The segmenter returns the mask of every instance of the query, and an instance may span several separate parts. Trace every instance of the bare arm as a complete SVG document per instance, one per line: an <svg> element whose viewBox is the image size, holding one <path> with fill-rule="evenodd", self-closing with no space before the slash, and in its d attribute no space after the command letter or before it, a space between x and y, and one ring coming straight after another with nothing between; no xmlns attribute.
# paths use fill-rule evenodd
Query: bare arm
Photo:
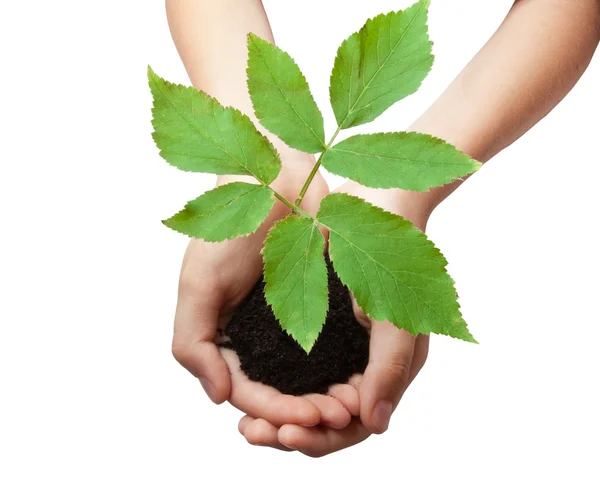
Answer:
<svg viewBox="0 0 600 499"><path fill-rule="evenodd" d="M511 144L551 111L570 91L585 71L600 40L600 2L596 0L517 0L497 32L429 109L411 126L411 130L427 133L443 138L483 163ZM459 186L459 182L414 197L428 213Z"/></svg>
<svg viewBox="0 0 600 499"><path fill-rule="evenodd" d="M410 129L441 137L482 161L486 161L516 140L550 111L573 87L588 65L600 39L600 4L598 0L517 0L501 27L444 93ZM272 35L260 0L167 0L168 15L173 37L193 84L218 98L222 102L239 108L253 117L245 82L246 50L245 36L249 30L271 41ZM398 334L383 322L372 326L371 359L360 386L360 417L364 428L355 423L342 430L284 425L280 430L272 425L268 426L263 444L281 448L280 442L312 455L324 455L357 443L371 432L385 432L392 409L426 360L429 337L420 336L410 344L408 334ZM423 194L396 190L372 190L349 182L342 188L405 216L424 228L430 212L458 186L459 182ZM214 384L227 373L216 373L215 359L205 355L198 363L198 371ZM215 269L213 252L206 256L193 248L189 261L208 262L208 272ZM313 157L288 149L270 135L281 153L314 161ZM228 397L228 384L223 383L216 400L221 401ZM202 279L210 291L197 296L214 296L216 287ZM227 263L239 259L238 253L225 255ZM193 275L206 275L207 269L200 265ZM236 270L234 282L238 282L244 268ZM205 346L208 340L203 337L192 339ZM243 249L241 261L247 262L248 251ZM255 242L258 249L262 242L259 237Z"/></svg>
<svg viewBox="0 0 600 499"><path fill-rule="evenodd" d="M517 0L499 29L436 102L412 125L411 129L443 138L472 156L484 162L515 141L554 108L576 83L588 65L600 40L600 3L596 0ZM370 432L385 432L392 411L398 403L403 393L426 360L429 337L420 335L410 344L408 332L390 331L390 324L374 322L371 328L370 361L360 387L361 421ZM463 182L457 182L422 194L395 189L383 190L369 189L352 182L345 183L340 190L362 197L388 210L403 216L424 229L432 210ZM335 451L316 435L305 442L305 447L316 448L325 453ZM339 442L338 448L356 443L350 437Z"/></svg>
<svg viewBox="0 0 600 499"><path fill-rule="evenodd" d="M291 149L278 138L264 130L256 120L246 84L247 48L247 34L251 32L274 44L273 35L261 0L166 0L167 14L170 28L173 39L193 85L214 97L223 104L237 108L252 118L262 131L274 144L286 162L285 167L295 167L299 164L311 166L315 162L310 155Z"/></svg>
<svg viewBox="0 0 600 499"><path fill-rule="evenodd" d="M181 272L173 340L173 354L178 361L199 379L210 398L218 404L226 400L248 415L244 422L257 418L258 424L245 424L245 436L252 443L260 443L265 429L290 423L305 425L330 425L340 428L350 423L351 415L342 402L321 394L299 397L281 394L273 388L249 380L240 369L239 360L233 351L219 346L217 330L223 326L259 279L263 269L261 251L266 234L275 221L290 212L278 201L260 228L249 236L216 243L207 243L199 239L192 239L185 254ZM268 21L260 0L166 0L168 19L173 38L193 85L215 97L222 103L240 109L256 122L246 85L247 33L252 32L268 40L273 40ZM314 163L314 156L291 149L271 135L267 134L280 152L284 167L273 184L277 191L289 199L295 199ZM308 212L316 213L321 199L328 191L324 180L318 177L305 197L302 207ZM242 178L224 175L217 178L220 184Z"/></svg>

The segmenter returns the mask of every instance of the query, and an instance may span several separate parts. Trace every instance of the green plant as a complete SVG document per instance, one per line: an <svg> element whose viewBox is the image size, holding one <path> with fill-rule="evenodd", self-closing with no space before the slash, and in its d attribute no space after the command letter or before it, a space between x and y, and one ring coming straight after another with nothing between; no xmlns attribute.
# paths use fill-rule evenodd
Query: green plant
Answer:
<svg viewBox="0 0 600 499"><path fill-rule="evenodd" d="M353 136L334 145L338 132L374 120L393 104L416 91L434 63L427 27L429 0L420 0L409 8L373 18L339 46L330 82L330 100L338 126L330 140L326 141L322 115L298 66L287 53L251 33L248 37L249 61L247 71L249 91L257 118L264 127L295 149L320 155L295 202L285 199L270 187L282 167L277 151L246 116L234 108L225 108L203 91L167 82L148 69L149 82L153 97L153 136L163 158L173 166L187 171L254 176L256 184L237 182L218 187L187 203L184 209L163 223L168 227L192 237L218 241L247 235L259 228L277 199L289 207L293 214L275 224L268 235L263 250L266 299L284 330L294 337L306 352L310 351L324 323L328 308L327 273L324 255L325 241L319 226L329 230L329 254L335 270L354 295L359 305L374 320L387 320L413 334L439 333L474 342L460 312L453 280L446 271L447 261L426 235L403 218L387 212L356 197L337 193L325 197L315 218L301 210L300 204L319 167L370 187L426 191L477 171L480 164L444 141L425 134L403 132Z"/></svg>

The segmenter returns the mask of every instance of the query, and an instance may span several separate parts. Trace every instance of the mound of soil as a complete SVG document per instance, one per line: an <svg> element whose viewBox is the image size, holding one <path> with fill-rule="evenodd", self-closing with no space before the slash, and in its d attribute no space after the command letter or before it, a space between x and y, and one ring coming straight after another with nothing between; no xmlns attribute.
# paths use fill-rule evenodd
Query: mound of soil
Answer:
<svg viewBox="0 0 600 499"><path fill-rule="evenodd" d="M229 339L223 346L230 348L236 352L240 359L242 369L250 379L275 387L282 393L297 395L308 393L326 393L331 384L346 382L354 373L363 373L368 362L369 348L368 332L355 319L349 293L333 270L331 262L327 259L329 296L329 310L325 324L311 352L307 355L294 339L282 330L264 296L264 281L260 280L234 315L224 333Z"/></svg>

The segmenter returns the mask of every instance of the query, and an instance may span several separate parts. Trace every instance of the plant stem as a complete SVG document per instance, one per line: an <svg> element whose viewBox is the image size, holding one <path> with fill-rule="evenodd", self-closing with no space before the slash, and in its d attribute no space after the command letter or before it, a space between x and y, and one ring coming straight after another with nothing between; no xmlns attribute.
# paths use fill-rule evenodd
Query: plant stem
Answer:
<svg viewBox="0 0 600 499"><path fill-rule="evenodd" d="M322 163L323 156L332 145L337 136L341 130L341 124L336 130L328 144L325 146L325 150L321 153L309 175L302 188L294 204L294 206L298 208L302 201L309 187L317 173Z"/></svg>
<svg viewBox="0 0 600 499"><path fill-rule="evenodd" d="M269 187L272 191L274 194L274 196L286 206L292 210L292 212L300 215L307 218L313 218L312 216L294 204L293 204L278 193L273 189Z"/></svg>

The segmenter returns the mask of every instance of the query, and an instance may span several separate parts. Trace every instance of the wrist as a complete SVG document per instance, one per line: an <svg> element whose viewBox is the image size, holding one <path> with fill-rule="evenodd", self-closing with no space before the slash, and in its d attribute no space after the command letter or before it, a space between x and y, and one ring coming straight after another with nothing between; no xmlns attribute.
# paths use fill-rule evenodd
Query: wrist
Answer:
<svg viewBox="0 0 600 499"><path fill-rule="evenodd" d="M341 192L358 197L389 212L397 214L409 220L416 226L424 231L432 210L429 199L424 195L429 193L420 193L397 189L378 189L366 187L354 181L348 181L335 191Z"/></svg>
<svg viewBox="0 0 600 499"><path fill-rule="evenodd" d="M310 154L295 150L289 149L288 150L278 151L282 165L280 173L274 183L275 184L284 179L288 181L291 179L302 179L302 183L308 176L315 164L315 158ZM251 176L237 175L217 175L217 184L222 185L226 183L237 181L255 183L258 181Z"/></svg>
<svg viewBox="0 0 600 499"><path fill-rule="evenodd" d="M402 214L402 216L412 221L418 227L424 231L430 217L437 205L431 197L429 192L415 192L398 189L391 189L391 194L393 197L397 212Z"/></svg>
<svg viewBox="0 0 600 499"><path fill-rule="evenodd" d="M448 119L447 113L438 112L433 105L429 110L410 126L407 131L427 134L441 139L452 145L465 154L483 163L489 159L489 152L490 146L484 139L485 134L474 131L473 127L461 125L457 120ZM433 188L426 192L415 192L403 191L402 196L406 198L407 202L416 206L429 218L435 209L469 177L465 176L443 186Z"/></svg>
<svg viewBox="0 0 600 499"><path fill-rule="evenodd" d="M270 186L279 194L289 201L293 203L310 174L315 164L315 159L312 155L288 148L287 150L279 151L282 167L277 177ZM216 185L219 186L233 182L244 182L257 184L258 180L251 176L237 175L218 175ZM319 191L325 193L326 189L324 181L319 175L313 183L318 184Z"/></svg>

